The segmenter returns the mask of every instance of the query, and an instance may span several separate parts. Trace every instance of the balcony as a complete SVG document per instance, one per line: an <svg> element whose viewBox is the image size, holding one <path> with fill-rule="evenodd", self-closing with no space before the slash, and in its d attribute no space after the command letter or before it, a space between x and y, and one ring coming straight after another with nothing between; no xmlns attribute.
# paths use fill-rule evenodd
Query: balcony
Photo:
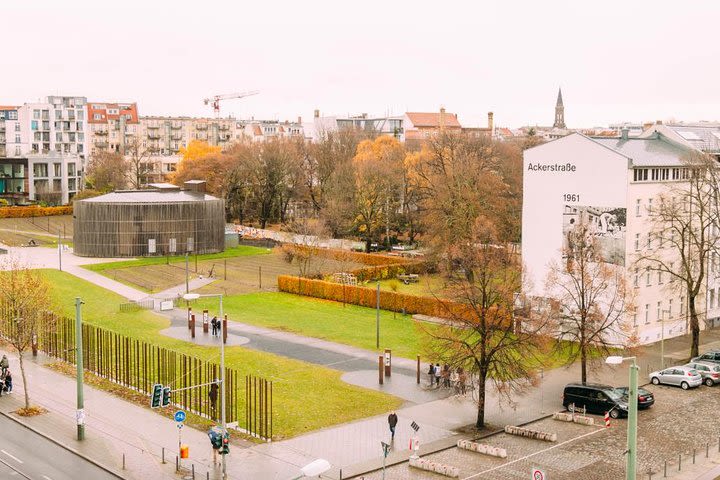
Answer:
<svg viewBox="0 0 720 480"><path fill-rule="evenodd" d="M147 125L146 128L150 130L155 130L159 128L159 126L157 125Z"/></svg>
<svg viewBox="0 0 720 480"><path fill-rule="evenodd" d="M196 130L206 130L208 129L208 125L206 124L196 124L195 127Z"/></svg>
<svg viewBox="0 0 720 480"><path fill-rule="evenodd" d="M108 131L106 130L99 130L94 132L94 134L97 136L106 136L108 135Z"/></svg>
<svg viewBox="0 0 720 480"><path fill-rule="evenodd" d="M158 140L160 139L160 135L157 133L149 132L147 136L149 140Z"/></svg>
<svg viewBox="0 0 720 480"><path fill-rule="evenodd" d="M218 128L222 131L226 131L230 129L229 125L224 124L220 124Z"/></svg>
<svg viewBox="0 0 720 480"><path fill-rule="evenodd" d="M173 134L171 137L172 140L178 141L182 139L182 134Z"/></svg>
<svg viewBox="0 0 720 480"><path fill-rule="evenodd" d="M182 128L182 124L171 124L171 129L176 130L178 130Z"/></svg>
<svg viewBox="0 0 720 480"><path fill-rule="evenodd" d="M99 148L107 148L109 144L107 141L101 141L94 143L94 147L95 146Z"/></svg>

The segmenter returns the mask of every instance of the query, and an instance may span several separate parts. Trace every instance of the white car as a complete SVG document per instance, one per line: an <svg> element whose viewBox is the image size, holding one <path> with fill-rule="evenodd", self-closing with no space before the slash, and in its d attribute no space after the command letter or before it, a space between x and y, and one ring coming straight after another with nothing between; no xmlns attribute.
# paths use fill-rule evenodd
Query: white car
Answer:
<svg viewBox="0 0 720 480"><path fill-rule="evenodd" d="M649 375L650 380L654 385L663 384L680 386L684 390L700 386L703 380L701 374L696 370L687 366L674 366L658 371L654 372Z"/></svg>

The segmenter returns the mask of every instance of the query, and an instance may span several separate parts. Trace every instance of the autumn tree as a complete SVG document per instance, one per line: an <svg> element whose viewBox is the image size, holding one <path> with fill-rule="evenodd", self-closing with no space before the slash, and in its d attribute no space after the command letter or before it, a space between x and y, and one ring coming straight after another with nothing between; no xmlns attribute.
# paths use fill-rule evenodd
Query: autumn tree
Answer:
<svg viewBox="0 0 720 480"><path fill-rule="evenodd" d="M92 155L88 165L87 174L87 179L93 189L105 193L126 188L130 165L121 154L114 152L102 151Z"/></svg>
<svg viewBox="0 0 720 480"><path fill-rule="evenodd" d="M586 382L591 359L603 358L609 354L612 348L625 346L632 341L632 335L624 318L634 310L631 294L626 287L624 266L608 263L598 239L586 223L577 223L567 234L567 241L562 254L564 261L551 263L546 286L547 298L551 298L559 307L549 312L555 321L555 329L560 339L565 341L556 345L566 356L568 365L580 360L581 382Z"/></svg>
<svg viewBox="0 0 720 480"><path fill-rule="evenodd" d="M521 291L522 271L518 257L508 248L500 244L496 229L489 220L481 216L474 221L467 238L470 242L454 244L447 249L448 262L444 263L445 274L449 279L445 294L464 308L447 308L444 315L447 319L440 327L426 330L431 340L428 344L428 355L453 368L463 368L477 381L478 394L476 428L482 428L485 424L486 393L489 387L495 388L503 400L511 402L513 394L521 392L534 382L535 369L542 365L541 359L544 349L543 334L547 333L545 320L540 317L526 317L520 326L514 319L516 294Z"/></svg>
<svg viewBox="0 0 720 480"><path fill-rule="evenodd" d="M207 191L218 196L223 191L224 179L230 169L228 165L227 159L221 152L221 147L212 146L205 142L197 140L193 140L185 147L180 148L181 159L177 167L177 171L172 176L171 181L177 185L182 185L184 181L193 180L205 180Z"/></svg>
<svg viewBox="0 0 720 480"><path fill-rule="evenodd" d="M378 240L383 230L388 238L389 223L397 211L401 184L403 160L405 156L404 148L397 140L391 137L384 136L371 140L365 140L358 145L356 154L353 159L354 175L355 182L353 196L354 224L356 233L362 238L366 245L366 251L370 251L372 242Z"/></svg>
<svg viewBox="0 0 720 480"><path fill-rule="evenodd" d="M710 156L698 152L685 157L683 167L674 170L680 181L669 184L640 215L645 216L649 235L636 245L638 252L636 266L640 272L646 270L665 276L669 281L664 287L669 295L680 295L680 309L687 308L687 312L679 311L680 316L688 316L691 338L690 357L699 356L700 322L705 313L703 302L709 274L720 271L717 261L720 245L719 227L720 223L720 172L716 161Z"/></svg>
<svg viewBox="0 0 720 480"><path fill-rule="evenodd" d="M49 320L50 301L48 296L49 286L46 280L38 270L32 270L15 259L11 258L3 263L0 273L0 326L2 335L17 352L24 389L25 409L30 409L30 396L24 362L26 354L31 347L41 329Z"/></svg>

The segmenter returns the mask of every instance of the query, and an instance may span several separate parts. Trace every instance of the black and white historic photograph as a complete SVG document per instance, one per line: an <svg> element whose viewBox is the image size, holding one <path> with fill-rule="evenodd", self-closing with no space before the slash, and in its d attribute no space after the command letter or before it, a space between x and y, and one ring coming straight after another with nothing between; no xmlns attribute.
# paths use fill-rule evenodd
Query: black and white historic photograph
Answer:
<svg viewBox="0 0 720 480"><path fill-rule="evenodd" d="M593 236L599 248L600 255L605 262L624 266L625 248L626 216L626 208L589 206L565 205L563 215L563 251L573 248L569 233L578 225L583 224L587 225L589 234Z"/></svg>

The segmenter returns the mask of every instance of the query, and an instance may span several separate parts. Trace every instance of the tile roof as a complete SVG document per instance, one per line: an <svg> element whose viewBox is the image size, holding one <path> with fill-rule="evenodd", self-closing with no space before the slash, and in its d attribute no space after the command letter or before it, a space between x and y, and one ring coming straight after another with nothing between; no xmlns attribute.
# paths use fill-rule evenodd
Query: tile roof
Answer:
<svg viewBox="0 0 720 480"><path fill-rule="evenodd" d="M618 137L614 138L592 138L593 141L610 148L632 160L632 166L679 166L683 164L683 159L687 154L692 153L690 149L679 144L669 140L662 135L652 138L641 138L631 137L626 140Z"/></svg>
<svg viewBox="0 0 720 480"><path fill-rule="evenodd" d="M0 105L0 110L16 110L20 107L17 106L5 105Z"/></svg>
<svg viewBox="0 0 720 480"><path fill-rule="evenodd" d="M407 112L406 114L412 123L414 127L433 127L440 128L440 112ZM461 125L457 119L457 115L446 111L443 115L444 127L461 128Z"/></svg>

